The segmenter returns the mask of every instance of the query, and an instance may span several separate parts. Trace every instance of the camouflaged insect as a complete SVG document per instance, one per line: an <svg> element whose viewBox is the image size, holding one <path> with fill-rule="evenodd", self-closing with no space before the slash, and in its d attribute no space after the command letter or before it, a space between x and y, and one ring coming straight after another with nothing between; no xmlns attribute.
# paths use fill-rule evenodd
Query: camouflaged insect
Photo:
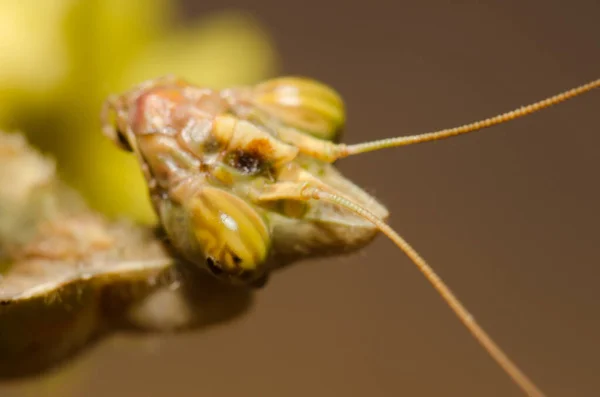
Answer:
<svg viewBox="0 0 600 397"><path fill-rule="evenodd" d="M171 242L185 258L218 277L236 283L259 285L265 281L270 269L300 258L337 254L360 248L372 240L377 230L372 223L335 205L317 200L298 201L281 193L286 183L308 182L322 186L367 208L381 218L388 217L388 211L372 197L341 175L331 164L336 154L337 142L345 120L344 105L338 94L327 86L310 79L288 77L273 79L251 87L215 90L195 86L178 78L169 76L145 82L122 95L110 97L106 102L103 114L104 130L119 146L136 154L147 182L153 205ZM115 125L110 122L111 111L115 111Z"/></svg>
<svg viewBox="0 0 600 397"><path fill-rule="evenodd" d="M596 80L535 103L483 120L457 127L428 133L349 145L336 142L344 121L344 105L334 90L314 80L299 78L278 78L250 87L233 88L220 91L197 87L174 77L165 77L147 82L122 95L109 98L105 105L103 115L105 133L125 149L135 152L146 178L154 207L171 242L178 252L192 262L216 276L234 283L261 285L272 267L303 257L337 253L362 247L380 231L410 258L482 346L529 396L543 396L542 392L500 349L431 267L401 236L385 223L389 212L373 198L339 174L331 164L337 159L358 153L437 140L475 131L524 116L600 87L600 80ZM116 128L109 121L110 109L116 111Z"/></svg>

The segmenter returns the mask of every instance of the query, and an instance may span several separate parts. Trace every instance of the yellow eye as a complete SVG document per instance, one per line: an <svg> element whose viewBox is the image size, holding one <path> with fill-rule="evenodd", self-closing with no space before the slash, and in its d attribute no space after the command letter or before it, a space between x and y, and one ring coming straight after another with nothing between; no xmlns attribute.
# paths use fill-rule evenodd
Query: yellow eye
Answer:
<svg viewBox="0 0 600 397"><path fill-rule="evenodd" d="M254 90L253 101L256 107L289 126L301 130L321 139L330 140L335 140L345 122L345 111L344 104L338 93L328 86L312 79L296 77L284 77L269 80L256 86Z"/></svg>
<svg viewBox="0 0 600 397"><path fill-rule="evenodd" d="M231 276L251 277L261 275L270 244L270 235L267 225L255 209L246 202L233 194L221 189L210 187L206 187L191 200L189 207L194 238L204 255L208 269L215 275L223 274Z"/></svg>

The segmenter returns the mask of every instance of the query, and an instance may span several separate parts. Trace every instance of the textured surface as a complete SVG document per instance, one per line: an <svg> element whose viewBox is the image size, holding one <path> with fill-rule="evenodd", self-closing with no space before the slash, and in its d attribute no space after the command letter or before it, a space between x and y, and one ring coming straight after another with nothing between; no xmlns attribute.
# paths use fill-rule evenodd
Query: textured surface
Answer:
<svg viewBox="0 0 600 397"><path fill-rule="evenodd" d="M249 292L227 288L207 276L191 274L180 280L181 272L161 238L150 228L136 226L128 222L110 222L87 208L75 192L62 185L55 175L53 163L29 148L21 135L0 133L0 249L3 265L0 283L0 377L33 374L40 370L50 369L101 335L116 328L131 328L145 330L170 330L184 328L198 328L223 321L242 313L250 302Z"/></svg>

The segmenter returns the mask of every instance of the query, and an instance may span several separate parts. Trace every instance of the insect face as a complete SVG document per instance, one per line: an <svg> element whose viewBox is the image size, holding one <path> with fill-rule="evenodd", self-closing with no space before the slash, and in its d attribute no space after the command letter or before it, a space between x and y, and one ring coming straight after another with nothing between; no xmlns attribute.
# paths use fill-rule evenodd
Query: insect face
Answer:
<svg viewBox="0 0 600 397"><path fill-rule="evenodd" d="M265 276L271 268L304 257L344 252L361 247L375 236L376 228L370 223L342 208L317 200L299 201L288 194L298 194L301 183L316 183L373 209L379 216L386 217L388 212L372 198L343 177L327 162L309 155L337 137L343 121L343 105L334 91L319 83L306 79L276 79L257 86L218 91L196 87L173 77L165 77L147 82L122 95L107 99L103 119L105 132L116 144L136 154L147 182L154 207L171 243L182 256L218 277L234 283L251 284ZM110 109L117 117L113 125L109 120Z"/></svg>

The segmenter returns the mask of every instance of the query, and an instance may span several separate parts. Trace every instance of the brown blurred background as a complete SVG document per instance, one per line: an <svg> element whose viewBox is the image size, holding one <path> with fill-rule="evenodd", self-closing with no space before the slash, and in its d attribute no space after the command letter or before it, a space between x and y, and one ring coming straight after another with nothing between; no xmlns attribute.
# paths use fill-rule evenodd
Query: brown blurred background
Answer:
<svg viewBox="0 0 600 397"><path fill-rule="evenodd" d="M377 196L392 212L391 223L427 258L492 336L549 396L600 396L600 301L599 209L600 92L594 92L528 118L465 137L349 158L338 164L345 174ZM344 258L305 262L277 274L259 295L253 311L234 322L202 332L168 336L115 335L94 347L72 364L86 368L71 395L82 396L178 396L520 396L520 392L474 340L401 252L381 237L361 253ZM268 0L242 1L182 1L182 14L189 18L225 8L245 9L263 23L274 39L283 64L281 74L303 74L322 80L337 88L346 100L349 117L345 141L355 142L454 126L508 110L600 77L600 3L593 1L494 1L484 2L307 0L295 2ZM1 396L22 396L15 385L0 386Z"/></svg>

